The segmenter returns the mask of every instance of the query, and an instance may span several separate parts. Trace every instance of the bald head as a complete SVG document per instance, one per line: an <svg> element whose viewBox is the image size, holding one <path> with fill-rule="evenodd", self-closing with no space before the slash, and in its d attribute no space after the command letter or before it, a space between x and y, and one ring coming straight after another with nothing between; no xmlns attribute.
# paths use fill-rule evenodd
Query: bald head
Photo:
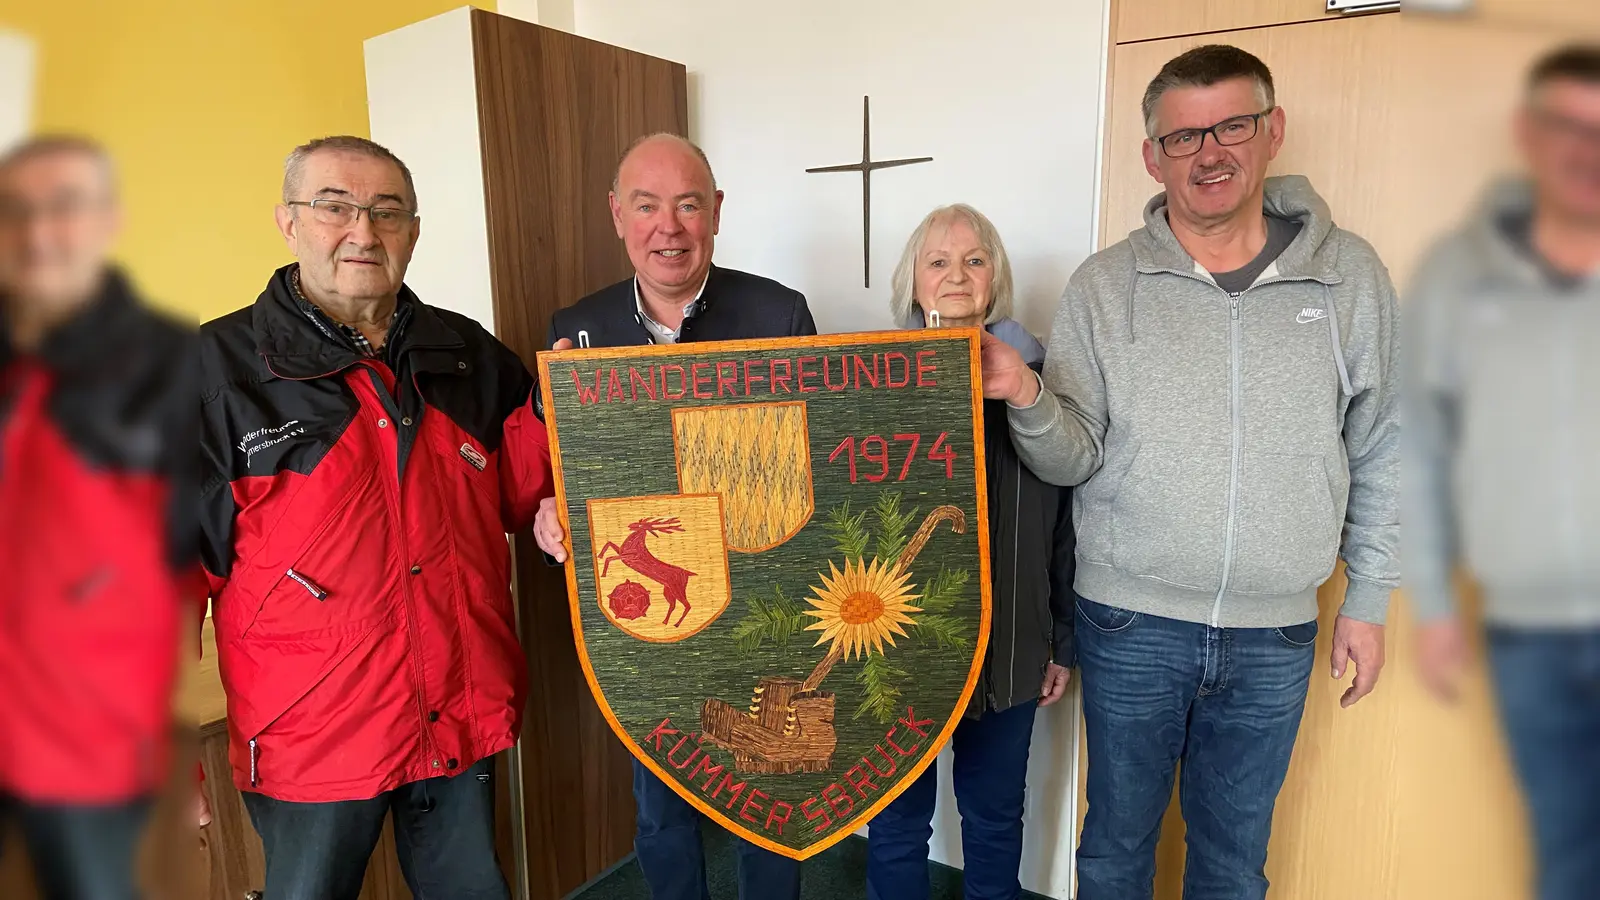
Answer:
<svg viewBox="0 0 1600 900"><path fill-rule="evenodd" d="M114 171L109 157L99 145L79 137L42 137L28 141L0 157L0 291L21 301L61 310L91 299L101 280L121 220L116 204Z"/></svg>
<svg viewBox="0 0 1600 900"><path fill-rule="evenodd" d="M704 153L693 143L678 135L654 134L636 141L622 157L609 200L617 235L622 238L635 271L640 292L648 307L681 314L682 305L693 299L706 280L712 262L714 239L719 227L722 197Z"/></svg>
<svg viewBox="0 0 1600 900"><path fill-rule="evenodd" d="M658 132L638 138L630 144L621 157L613 180L612 189L613 194L617 193L625 169L629 167L630 161L639 161L646 165L675 157L680 161L687 161L689 157L703 169L707 194L715 193L716 183L709 159L699 146L686 138L669 132Z"/></svg>

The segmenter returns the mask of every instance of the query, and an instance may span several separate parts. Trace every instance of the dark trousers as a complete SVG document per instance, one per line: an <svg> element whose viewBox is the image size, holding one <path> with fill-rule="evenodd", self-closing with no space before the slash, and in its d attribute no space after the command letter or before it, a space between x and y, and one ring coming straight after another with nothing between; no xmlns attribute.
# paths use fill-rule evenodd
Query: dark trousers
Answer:
<svg viewBox="0 0 1600 900"><path fill-rule="evenodd" d="M1268 886L1264 871L1275 800L1285 779L1304 706L1315 653L1316 621L1282 628L1216 628L1117 609L1078 598L1076 631L1088 757L1087 814L1077 856L1080 900L1149 900L1153 895L1156 841L1172 792L1176 766L1181 762L1180 802L1186 829L1187 858L1183 881L1183 900L1264 900Z"/></svg>
<svg viewBox="0 0 1600 900"><path fill-rule="evenodd" d="M1600 631L1525 631L1491 627L1488 640L1492 677L1514 764L1530 814L1535 850L1539 900L1572 900L1595 897L1600 890Z"/></svg>
<svg viewBox="0 0 1600 900"><path fill-rule="evenodd" d="M1020 894L1019 872L1022 850L1024 801L1029 750L1037 703L1031 701L1000 713L986 712L981 719L962 719L953 733L953 788L961 821L964 896L969 900L1015 900ZM928 856L938 789L937 766L932 766L870 822L867 889L868 900L926 900L930 895Z"/></svg>
<svg viewBox="0 0 1600 900"><path fill-rule="evenodd" d="M654 900L710 900L701 835L701 813L635 759L633 786L637 807L636 858ZM736 838L738 895L741 900L798 900L800 893L800 863Z"/></svg>
<svg viewBox="0 0 1600 900"><path fill-rule="evenodd" d="M309 803L281 801L251 791L242 794L248 813L263 842L266 862L265 895L273 900L357 900L369 861L380 836L386 814L392 812L398 859L407 884L417 900L509 900L509 891L495 854L493 757L480 761L459 775L415 781L368 800Z"/></svg>
<svg viewBox="0 0 1600 900"><path fill-rule="evenodd" d="M150 815L151 803L147 798L113 805L83 805L31 804L0 794L0 833L11 820L18 823L44 900L134 900L140 896L136 878L136 857Z"/></svg>

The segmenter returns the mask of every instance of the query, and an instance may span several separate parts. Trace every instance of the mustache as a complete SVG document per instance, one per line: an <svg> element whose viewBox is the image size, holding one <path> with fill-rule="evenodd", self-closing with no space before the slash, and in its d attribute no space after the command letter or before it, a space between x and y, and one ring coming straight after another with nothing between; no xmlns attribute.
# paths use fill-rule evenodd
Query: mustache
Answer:
<svg viewBox="0 0 1600 900"><path fill-rule="evenodd" d="M1238 174L1238 167L1229 163L1224 163L1217 165L1196 169L1191 174L1191 181L1196 182L1224 174Z"/></svg>

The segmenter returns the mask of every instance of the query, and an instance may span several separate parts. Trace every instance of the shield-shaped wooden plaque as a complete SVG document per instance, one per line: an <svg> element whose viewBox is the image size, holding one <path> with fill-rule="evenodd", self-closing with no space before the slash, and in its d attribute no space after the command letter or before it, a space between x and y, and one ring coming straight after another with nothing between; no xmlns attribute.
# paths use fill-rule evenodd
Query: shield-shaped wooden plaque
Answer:
<svg viewBox="0 0 1600 900"><path fill-rule="evenodd" d="M990 615L987 514L978 331L946 329L733 342L560 351L539 354L539 377L572 553L567 564L573 627L586 676L605 715L634 756L699 810L738 835L785 856L804 860L856 831L931 764L968 706L986 650Z"/></svg>

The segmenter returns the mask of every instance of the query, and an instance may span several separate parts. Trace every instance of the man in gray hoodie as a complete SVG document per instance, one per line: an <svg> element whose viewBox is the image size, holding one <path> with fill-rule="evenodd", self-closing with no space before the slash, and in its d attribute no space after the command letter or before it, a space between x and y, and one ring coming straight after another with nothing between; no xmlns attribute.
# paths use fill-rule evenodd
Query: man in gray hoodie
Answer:
<svg viewBox="0 0 1600 900"><path fill-rule="evenodd" d="M1453 697L1467 645L1454 611L1451 575L1461 564L1481 587L1492 678L1513 759L1531 811L1541 900L1594 897L1600 883L1600 492L1600 120L1600 45L1554 51L1533 68L1515 130L1529 174L1495 184L1472 221L1436 246L1420 269L1411 293L1406 355L1406 588L1420 618L1418 657L1424 679L1439 695Z"/></svg>
<svg viewBox="0 0 1600 900"><path fill-rule="evenodd" d="M1147 204L1144 227L1086 261L1072 277L1057 314L1041 380L999 341L984 341L985 394L1006 399L1015 443L1024 462L1045 481L1074 486L1078 547L1076 636L1088 747L1088 812L1078 852L1079 900L1135 900L1152 897L1155 847L1179 760L1188 848L1184 900L1265 898L1264 866L1275 799L1285 778L1312 670L1318 626L1317 590L1344 556L1349 581L1332 640L1334 678L1354 661L1358 672L1341 705L1353 704L1373 688L1383 661L1383 629L1389 595L1398 582L1398 309L1388 274L1369 244L1333 224L1329 209L1303 177L1265 177L1283 140L1285 120L1265 64L1234 46L1197 47L1167 63L1144 95L1146 167L1167 190Z"/></svg>

